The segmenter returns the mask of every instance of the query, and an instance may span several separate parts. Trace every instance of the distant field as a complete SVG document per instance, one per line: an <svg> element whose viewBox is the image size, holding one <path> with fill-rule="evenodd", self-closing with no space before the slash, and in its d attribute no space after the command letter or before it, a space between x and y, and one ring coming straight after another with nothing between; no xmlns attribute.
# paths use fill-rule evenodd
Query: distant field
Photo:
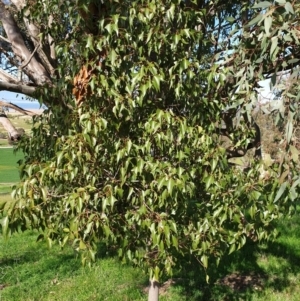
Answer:
<svg viewBox="0 0 300 301"><path fill-rule="evenodd" d="M24 129L27 133L30 129L32 124L32 117L24 115L18 114L20 113L8 113L8 117L12 123L16 128L24 128ZM6 134L6 131L0 123L0 132L5 132Z"/></svg>
<svg viewBox="0 0 300 301"><path fill-rule="evenodd" d="M0 146L2 147L5 146L3 147L8 147L9 146L8 141L7 139L0 139Z"/></svg>
<svg viewBox="0 0 300 301"><path fill-rule="evenodd" d="M14 154L13 149L11 148L0 148L0 183L14 183L18 181L19 180L19 176L17 168L17 161L23 158L23 155L20 153Z"/></svg>

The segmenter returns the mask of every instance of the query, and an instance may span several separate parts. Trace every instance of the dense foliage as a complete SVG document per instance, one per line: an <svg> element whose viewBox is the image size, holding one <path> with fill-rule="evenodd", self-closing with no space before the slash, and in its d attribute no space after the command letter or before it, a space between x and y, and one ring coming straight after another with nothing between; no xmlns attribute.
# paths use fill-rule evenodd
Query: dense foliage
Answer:
<svg viewBox="0 0 300 301"><path fill-rule="evenodd" d="M291 212L298 194L298 151L293 145L294 126L297 122L298 102L298 85L282 85L282 70L296 79L298 75L298 61L299 33L298 24L300 5L282 0L274 2L234 1L180 1L174 0L154 1L96 1L73 1L48 1L32 1L30 8L30 21L39 24L51 15L54 20L53 25L44 31L42 37L50 34L55 41L58 66L52 80L35 93L41 102L48 104L49 110L39 117L35 117L31 137L23 139L18 147L26 155L20 166L21 182L14 190L14 202L5 204L6 217L2 221L3 232L7 234L21 229L36 228L44 231L42 235L50 244L56 240L63 246L70 240L76 249L83 252L83 260L94 259L98 242L105 242L117 251L122 259L144 267L157 279L163 273L171 273L182 257L193 256L207 269L209 258L220 258L224 252L231 252L242 247L249 240L272 239L276 234L272 223L283 214ZM278 123L286 119L286 135L282 138L283 154L279 160L266 165L257 157L252 158L247 170L231 167L230 158L244 155L251 146L259 149L254 112L258 109L258 81L271 76L272 84L280 89L282 101L280 109L272 111ZM222 145L222 134L230 140L229 146Z"/></svg>

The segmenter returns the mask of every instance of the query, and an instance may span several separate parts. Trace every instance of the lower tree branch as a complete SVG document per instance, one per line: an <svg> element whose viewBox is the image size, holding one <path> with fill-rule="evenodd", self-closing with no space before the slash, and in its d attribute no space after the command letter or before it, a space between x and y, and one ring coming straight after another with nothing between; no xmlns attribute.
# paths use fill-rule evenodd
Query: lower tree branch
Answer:
<svg viewBox="0 0 300 301"><path fill-rule="evenodd" d="M0 107L7 107L15 110L25 115L32 116L38 115L36 113L26 110L12 103L8 103L4 101L0 100Z"/></svg>
<svg viewBox="0 0 300 301"><path fill-rule="evenodd" d="M21 135L14 126L8 118L5 113L0 113L0 122L8 133L11 141L16 141L20 140L21 136Z"/></svg>
<svg viewBox="0 0 300 301"><path fill-rule="evenodd" d="M14 77L9 74L1 69L0 70L0 79L7 82L17 84L18 81L17 78Z"/></svg>
<svg viewBox="0 0 300 301"><path fill-rule="evenodd" d="M24 95L32 96L36 90L36 88L31 86L18 84L14 84L2 81L0 81L0 91L5 90L12 92L21 93L26 94Z"/></svg>

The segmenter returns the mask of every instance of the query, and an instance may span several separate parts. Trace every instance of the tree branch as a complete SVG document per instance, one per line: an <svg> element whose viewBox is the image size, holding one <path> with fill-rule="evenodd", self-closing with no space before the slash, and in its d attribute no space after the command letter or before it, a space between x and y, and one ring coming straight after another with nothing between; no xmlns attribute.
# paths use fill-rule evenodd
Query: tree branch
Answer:
<svg viewBox="0 0 300 301"><path fill-rule="evenodd" d="M12 92L21 93L29 96L33 96L36 90L36 87L29 86L25 85L8 83L9 82L0 81L0 91L5 90Z"/></svg>
<svg viewBox="0 0 300 301"><path fill-rule="evenodd" d="M40 46L39 43L35 48L33 52L31 54L27 61L22 64L19 68L22 69L26 67L30 62L37 50Z"/></svg>
<svg viewBox="0 0 300 301"><path fill-rule="evenodd" d="M17 141L19 140L21 136L19 132L16 129L9 119L7 117L5 113L0 113L0 122L8 133L11 140L12 141Z"/></svg>
<svg viewBox="0 0 300 301"><path fill-rule="evenodd" d="M20 58L21 61L27 62L31 55L30 51L28 49L25 44L19 28L13 17L10 12L6 9L4 4L0 1L0 19L2 23L3 27L12 46L12 48L16 56ZM24 71L29 78L37 85L42 85L46 83L51 83L50 76L42 64L33 56L28 65L24 69Z"/></svg>
<svg viewBox="0 0 300 301"><path fill-rule="evenodd" d="M25 115L32 116L34 116L39 115L35 113L24 109L12 103L8 103L2 100L0 100L0 108L1 106L4 107L8 107L17 111Z"/></svg>
<svg viewBox="0 0 300 301"><path fill-rule="evenodd" d="M17 78L15 78L6 72L4 70L0 69L0 79L1 79L9 83L17 84L18 80L17 82Z"/></svg>
<svg viewBox="0 0 300 301"><path fill-rule="evenodd" d="M47 50L43 49L46 47L38 47L37 52L37 54L44 67L51 76L53 76L55 72L56 63L55 58L55 52L53 53L54 42L52 38L48 35L48 40L50 47L50 59L49 57L49 53L48 55ZM30 15L30 11L27 9L23 13L23 17L24 23L30 36L32 42L35 47L40 46L41 46L42 41L40 41L40 36L39 38L40 30L28 17ZM12 2L17 8L20 12L24 9L26 5L26 1L22 0L11 0ZM49 18L48 24L49 26L49 22L52 23L51 18L51 14Z"/></svg>
<svg viewBox="0 0 300 301"><path fill-rule="evenodd" d="M10 41L1 35L0 34L0 39L4 41L5 41L5 42L10 44Z"/></svg>

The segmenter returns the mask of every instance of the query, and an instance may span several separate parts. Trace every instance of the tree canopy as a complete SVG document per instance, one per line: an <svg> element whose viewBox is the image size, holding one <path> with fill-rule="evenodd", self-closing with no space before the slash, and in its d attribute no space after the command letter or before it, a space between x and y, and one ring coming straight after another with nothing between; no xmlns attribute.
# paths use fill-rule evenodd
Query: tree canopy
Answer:
<svg viewBox="0 0 300 301"><path fill-rule="evenodd" d="M170 274L182 257L192 256L207 269L209 257L219 259L224 252L231 252L242 247L249 240L271 239L277 235L272 222L293 210L299 189L298 160L299 152L296 146L295 130L298 122L298 103L299 21L300 3L282 0L272 1L180 1L174 0L154 1L109 1L11 0L11 4L0 3L1 34L0 39L1 56L0 89L27 94L36 98L49 108L40 116L35 116L31 136L21 139L17 147L25 153L25 159L20 165L20 184L14 188L14 201L2 204L2 209L6 214L2 221L2 230L6 235L22 229L33 228L43 230L40 238L44 237L48 242L58 241L63 247L70 240L76 249L83 252L83 261L94 259L98 241L105 242L118 253L123 260L145 267L156 281L162 273ZM260 80L271 79L271 85L280 91L280 105L264 113L272 114L277 125L285 128L281 141L280 159L266 163L261 158L261 137L256 117L261 108L259 101ZM245 155L250 148L256 148L255 154L249 161L247 169L233 168L231 159Z"/></svg>

